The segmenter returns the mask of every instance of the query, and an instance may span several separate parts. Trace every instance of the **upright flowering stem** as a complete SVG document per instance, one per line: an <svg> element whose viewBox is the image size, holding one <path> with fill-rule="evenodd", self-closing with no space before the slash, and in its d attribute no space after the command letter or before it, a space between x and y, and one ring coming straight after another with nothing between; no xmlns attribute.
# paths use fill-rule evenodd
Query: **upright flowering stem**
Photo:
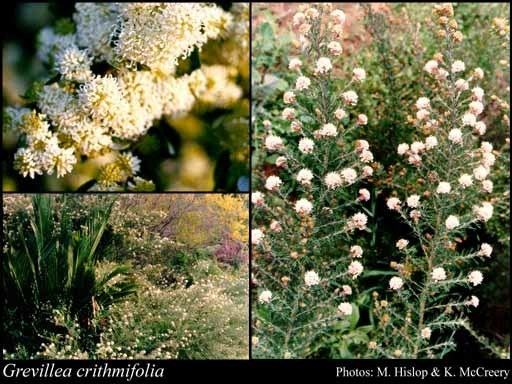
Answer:
<svg viewBox="0 0 512 384"><path fill-rule="evenodd" d="M465 314L469 308L478 306L478 298L474 295L464 297L466 291L482 283L483 275L478 269L469 269L467 265L483 260L491 255L492 247L485 243L476 251L465 251L458 246L466 229L480 225L490 219L494 207L483 197L492 191L492 182L487 178L495 161L492 145L486 142L479 143L479 138L485 131L485 123L477 120L483 109L483 90L476 85L483 76L483 71L477 67L467 78L461 77L467 70L463 61L456 59L456 45L463 37L454 18L452 4L434 5L433 16L434 22L439 28L435 34L444 42L444 49L425 64L424 70L432 77L432 100L422 96L415 102L416 114L415 124L427 137L409 144L403 143L398 146L398 154L407 157L410 168L406 170L416 177L416 185L406 186L407 196L391 196L387 201L388 208L398 214L411 227L414 237L397 241L397 248L405 256L404 263L392 262L392 267L399 273L389 281L390 290L395 291L390 304L375 301L375 312L383 324L381 331L383 335L408 332L410 337L402 339L390 338L375 350L377 355L418 358L443 356L454 347L453 336L458 328L469 328L469 322Z"/></svg>
<svg viewBox="0 0 512 384"><path fill-rule="evenodd" d="M264 144L270 155L276 156L270 172L265 172L264 188L268 192L253 191L252 198L254 209L252 241L254 281L258 288L254 327L258 342L253 348L257 357L290 357L313 356L327 335L353 332L357 324L358 313L356 280L364 270L361 260L364 250L357 242L356 234L367 232L368 217L361 211L371 195L368 190L356 187L357 183L373 175L373 157L367 141L358 138L363 126L367 124L366 115L354 113L359 97L350 87L365 79L366 73L362 68L356 68L344 85L337 64L342 52L341 38L345 15L340 9L332 9L331 3L306 8L294 15L293 24L298 32L302 55L289 61L289 69L297 73L294 89L286 91L283 96L284 107L279 120L262 122L268 132ZM286 132L283 138L276 132Z"/></svg>
<svg viewBox="0 0 512 384"><path fill-rule="evenodd" d="M363 271L363 264L358 260L363 254L363 248L356 244L356 232L367 231L368 216L359 211L370 198L370 192L364 188L356 189L356 183L372 175L373 156L366 140L356 140L360 128L367 123L366 115L354 113L353 107L357 105L358 95L348 87L365 79L366 73L362 68L356 68L343 87L337 72L337 59L342 53L341 35L345 18L345 13L327 4L305 8L294 16L293 24L299 33L302 57L290 59L289 69L297 73L294 89L284 93L281 120L262 122L267 131L264 144L267 151L277 157L271 174L266 172L264 186L268 193L256 191L252 195L254 229L252 234L254 283L258 288L254 325L257 343L252 346L257 357L300 357L313 356L325 335L351 331L356 328L358 318L356 280ZM285 137L277 136L276 131L285 132Z"/></svg>

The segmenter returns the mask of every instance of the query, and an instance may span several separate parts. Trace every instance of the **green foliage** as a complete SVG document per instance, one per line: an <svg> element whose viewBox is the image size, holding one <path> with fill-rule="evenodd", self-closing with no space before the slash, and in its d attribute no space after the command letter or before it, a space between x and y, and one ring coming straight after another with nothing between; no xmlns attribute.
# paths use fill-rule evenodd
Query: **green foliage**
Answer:
<svg viewBox="0 0 512 384"><path fill-rule="evenodd" d="M119 265L99 276L96 275L97 249L109 218L114 201L106 201L92 209L80 231L74 230L65 195L60 210L56 211L52 196L35 194L32 198L31 212L28 216L29 227L22 222L12 223L6 237L7 250L2 260L4 273L2 277L2 287L6 307L11 309L28 322L34 319L33 326L37 332L44 332L38 325L48 314L48 308L64 308L68 319L78 318L83 327L88 328L96 312L124 299L135 292L137 286L130 277L130 267Z"/></svg>
<svg viewBox="0 0 512 384"><path fill-rule="evenodd" d="M73 21L69 18L59 18L55 23L55 32L60 35L65 35L72 34L76 32L76 26Z"/></svg>

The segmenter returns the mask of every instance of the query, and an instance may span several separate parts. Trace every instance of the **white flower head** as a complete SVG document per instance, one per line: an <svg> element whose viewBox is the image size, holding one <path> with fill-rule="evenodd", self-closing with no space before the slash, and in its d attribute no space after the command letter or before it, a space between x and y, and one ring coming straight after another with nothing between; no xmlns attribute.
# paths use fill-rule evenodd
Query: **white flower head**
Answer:
<svg viewBox="0 0 512 384"><path fill-rule="evenodd" d="M270 226L269 226L272 231L277 233L282 231L282 227L280 223L277 220L273 220L270 224Z"/></svg>
<svg viewBox="0 0 512 384"><path fill-rule="evenodd" d="M298 70L300 69L302 65L302 61L300 59L296 58L292 58L289 63L289 64L288 68L291 70Z"/></svg>
<svg viewBox="0 0 512 384"><path fill-rule="evenodd" d="M389 197L386 203L388 208L388 209L392 210L396 210L396 211L400 210L400 206L401 202L400 199L399 199L395 197Z"/></svg>
<svg viewBox="0 0 512 384"><path fill-rule="evenodd" d="M251 193L251 200L252 204L257 205L255 206L260 206L264 205L264 194L258 191L256 191Z"/></svg>
<svg viewBox="0 0 512 384"><path fill-rule="evenodd" d="M352 168L344 168L340 173L341 177L343 180L347 185L351 185L356 181L357 177L357 172Z"/></svg>
<svg viewBox="0 0 512 384"><path fill-rule="evenodd" d="M432 332L430 327L426 327L421 330L421 337L424 339L430 339L431 335Z"/></svg>
<svg viewBox="0 0 512 384"><path fill-rule="evenodd" d="M266 137L265 142L265 147L266 147L268 151L277 151L283 148L284 146L282 139L278 136L272 135L270 135Z"/></svg>
<svg viewBox="0 0 512 384"><path fill-rule="evenodd" d="M292 21L292 25L297 26L305 22L306 16L303 12L298 12L294 14Z"/></svg>
<svg viewBox="0 0 512 384"><path fill-rule="evenodd" d="M336 41L331 41L328 45L327 47L329 51L333 56L337 56L341 55L343 51L342 47L340 43Z"/></svg>
<svg viewBox="0 0 512 384"><path fill-rule="evenodd" d="M491 203L487 202L483 202L481 206L475 206L473 209L475 215L477 219L481 221L486 222L493 216L493 206Z"/></svg>
<svg viewBox="0 0 512 384"><path fill-rule="evenodd" d="M423 142L419 141L416 141L412 143L410 147L411 152L415 154L418 154L425 150L426 146Z"/></svg>
<svg viewBox="0 0 512 384"><path fill-rule="evenodd" d="M458 91L461 92L465 91L469 89L469 82L464 79L459 79L455 82L455 86Z"/></svg>
<svg viewBox="0 0 512 384"><path fill-rule="evenodd" d="M352 288L348 285L344 285L342 286L342 290L341 294L347 296L352 294Z"/></svg>
<svg viewBox="0 0 512 384"><path fill-rule="evenodd" d="M447 277L446 272L443 267L437 267L433 269L431 275L433 280L437 282L437 281L441 281L446 280Z"/></svg>
<svg viewBox="0 0 512 384"><path fill-rule="evenodd" d="M342 94L342 98L344 102L348 105L350 105L354 106L357 104L358 100L358 96L356 92L350 90L343 93Z"/></svg>
<svg viewBox="0 0 512 384"><path fill-rule="evenodd" d="M414 195L410 195L407 199L406 202L409 208L416 208L419 206L420 200L420 196L416 194L412 194Z"/></svg>
<svg viewBox="0 0 512 384"><path fill-rule="evenodd" d="M282 112L282 118L286 120L291 120L295 119L296 115L296 111L295 109L290 107L286 107Z"/></svg>
<svg viewBox="0 0 512 384"><path fill-rule="evenodd" d="M353 77L354 81L359 82L364 81L366 78L366 71L362 68L355 68L353 71Z"/></svg>
<svg viewBox="0 0 512 384"><path fill-rule="evenodd" d="M368 121L368 119L366 115L364 114L359 114L356 121L358 125L367 125Z"/></svg>
<svg viewBox="0 0 512 384"><path fill-rule="evenodd" d="M429 60L425 65L423 69L427 72L427 73L432 74L436 73L438 69L438 62L435 60Z"/></svg>
<svg viewBox="0 0 512 384"><path fill-rule="evenodd" d="M348 221L347 220L347 225L350 230L355 229L362 230L366 229L366 225L368 220L367 217L364 213L359 212L350 217Z"/></svg>
<svg viewBox="0 0 512 384"><path fill-rule="evenodd" d="M272 296L272 292L268 290L265 290L261 292L258 298L259 303L263 304L264 303L270 303L271 300L273 295Z"/></svg>
<svg viewBox="0 0 512 384"><path fill-rule="evenodd" d="M452 63L451 70L452 73L456 73L461 72L465 70L465 64L463 61L457 60Z"/></svg>
<svg viewBox="0 0 512 384"><path fill-rule="evenodd" d="M452 142L456 144L462 144L462 137L463 137L461 129L455 128L451 130L450 130L448 135L448 139Z"/></svg>
<svg viewBox="0 0 512 384"><path fill-rule="evenodd" d="M369 177L373 175L373 168L371 166L367 165L362 168L362 176L365 177Z"/></svg>
<svg viewBox="0 0 512 384"><path fill-rule="evenodd" d="M40 164L37 164L35 160L35 153L28 148L18 148L18 149L14 156L14 169L18 171L24 178L28 176L33 179L36 174L41 175L43 171L40 167Z"/></svg>
<svg viewBox="0 0 512 384"><path fill-rule="evenodd" d="M77 161L77 159L74 153L74 148L66 148L61 150L55 154L53 160L56 172L58 178L62 177L72 171ZM50 174L53 174L51 169L47 172Z"/></svg>
<svg viewBox="0 0 512 384"><path fill-rule="evenodd" d="M472 306L475 307L475 308L479 306L479 298L476 296L472 295L470 299L464 303L468 306Z"/></svg>
<svg viewBox="0 0 512 384"><path fill-rule="evenodd" d="M494 165L496 158L493 153L488 153L486 152L482 154L482 157L481 162L484 166L485 167L489 168Z"/></svg>
<svg viewBox="0 0 512 384"><path fill-rule="evenodd" d="M408 240L404 239L400 239L396 242L396 246L399 250L403 250L408 246L409 242Z"/></svg>
<svg viewBox="0 0 512 384"><path fill-rule="evenodd" d="M307 89L308 89L311 84L311 80L308 77L304 76L299 76L296 81L295 88L297 90L301 91Z"/></svg>
<svg viewBox="0 0 512 384"><path fill-rule="evenodd" d="M476 125L477 121L477 119L475 115L469 112L468 112L464 114L462 118L462 122L464 126L469 126L473 127Z"/></svg>
<svg viewBox="0 0 512 384"><path fill-rule="evenodd" d="M493 150L493 146L490 142L486 141L483 141L481 144L480 148L483 153L491 153Z"/></svg>
<svg viewBox="0 0 512 384"><path fill-rule="evenodd" d="M450 230L454 229L460 225L459 219L455 216L453 215L449 215L451 216L448 216L445 222L445 227L449 230Z"/></svg>
<svg viewBox="0 0 512 384"><path fill-rule="evenodd" d="M344 303L340 303L338 307L338 310L342 316L347 316L351 315L353 310L352 305L353 304L346 302L342 302Z"/></svg>
<svg viewBox="0 0 512 384"><path fill-rule="evenodd" d="M363 150L360 154L359 156L361 161L364 163L369 163L373 162L374 159L373 154L371 151L367 150Z"/></svg>
<svg viewBox="0 0 512 384"><path fill-rule="evenodd" d="M447 182L440 182L437 187L436 192L439 194L447 194L451 192L451 185Z"/></svg>
<svg viewBox="0 0 512 384"><path fill-rule="evenodd" d="M472 101L469 105L470 112L475 115L479 115L483 112L484 108L483 104L479 101Z"/></svg>
<svg viewBox="0 0 512 384"><path fill-rule="evenodd" d="M314 271L312 270L305 272L304 278L306 286L309 286L307 287L318 285L320 282L320 278L318 274Z"/></svg>
<svg viewBox="0 0 512 384"><path fill-rule="evenodd" d="M277 167L281 167L286 168L287 166L287 158L284 156L278 156L276 159L275 164Z"/></svg>
<svg viewBox="0 0 512 384"><path fill-rule="evenodd" d="M81 50L73 45L58 51L55 57L55 69L61 74L64 79L72 81L84 82L92 78L93 74L90 68L92 63L92 59L89 55L87 50Z"/></svg>
<svg viewBox="0 0 512 384"><path fill-rule="evenodd" d="M347 116L347 114L345 110L341 108L337 108L334 113L336 119L341 120L345 117Z"/></svg>
<svg viewBox="0 0 512 384"><path fill-rule="evenodd" d="M326 123L328 124L324 124L320 130L318 132L319 136L330 137L335 137L337 134L337 129L335 125L331 123Z"/></svg>
<svg viewBox="0 0 512 384"><path fill-rule="evenodd" d="M321 57L316 61L315 73L320 74L325 74L332 70L332 65L331 60L327 57Z"/></svg>
<svg viewBox="0 0 512 384"><path fill-rule="evenodd" d="M394 290L398 290L403 287L403 282L402 278L395 276L393 276L389 281L389 285L390 289Z"/></svg>
<svg viewBox="0 0 512 384"><path fill-rule="evenodd" d="M478 80L482 80L484 76L484 72L482 68L478 67L474 69L473 73L473 77Z"/></svg>
<svg viewBox="0 0 512 384"><path fill-rule="evenodd" d="M351 262L348 268L348 272L352 277L352 279L355 279L363 272L364 268L362 264L359 261L355 260Z"/></svg>
<svg viewBox="0 0 512 384"><path fill-rule="evenodd" d="M305 154L307 154L312 153L315 145L313 141L314 140L312 140L308 138L302 138L299 142L298 147L301 152Z"/></svg>
<svg viewBox="0 0 512 384"><path fill-rule="evenodd" d="M473 179L471 175L467 174L463 174L459 177L458 181L462 188L466 188L472 185L473 183Z"/></svg>
<svg viewBox="0 0 512 384"><path fill-rule="evenodd" d="M472 97L473 99L478 101L482 101L484 96L484 91L482 88L478 87L474 87L471 92L472 92Z"/></svg>
<svg viewBox="0 0 512 384"><path fill-rule="evenodd" d="M300 198L295 204L295 211L300 215L307 215L311 213L313 208L313 206L311 202L304 198Z"/></svg>
<svg viewBox="0 0 512 384"><path fill-rule="evenodd" d="M342 185L342 179L339 173L335 172L330 172L328 173L327 173L324 179L324 181L328 189L335 189Z"/></svg>
<svg viewBox="0 0 512 384"><path fill-rule="evenodd" d="M430 108L430 100L426 97L421 97L416 101L415 105L418 110L422 109L426 109Z"/></svg>
<svg viewBox="0 0 512 384"><path fill-rule="evenodd" d="M300 121L296 120L295 120L291 122L290 127L291 131L296 133L300 133L302 129L302 123Z"/></svg>
<svg viewBox="0 0 512 384"><path fill-rule="evenodd" d="M486 124L482 121L477 121L474 126L474 130L477 134L481 136L485 134L486 132Z"/></svg>
<svg viewBox="0 0 512 384"><path fill-rule="evenodd" d="M359 140L356 140L355 148L357 152L368 151L370 146L367 140L357 139Z"/></svg>
<svg viewBox="0 0 512 384"><path fill-rule="evenodd" d="M490 257L492 253L493 249L493 248L490 244L486 243L482 243L481 246L480 250L478 251L478 255L481 256Z"/></svg>
<svg viewBox="0 0 512 384"><path fill-rule="evenodd" d="M308 169L307 168L303 168L298 172L296 177L297 181L303 185L311 185L311 182L313 178L314 177L312 172Z"/></svg>
<svg viewBox="0 0 512 384"><path fill-rule="evenodd" d="M428 136L425 140L425 146L427 150L429 150L437 146L438 145L438 141L436 137L431 135L432 136Z"/></svg>
<svg viewBox="0 0 512 384"><path fill-rule="evenodd" d="M336 9L332 11L330 15L334 22L337 24L343 25L345 23L346 17L344 12L340 9Z"/></svg>
<svg viewBox="0 0 512 384"><path fill-rule="evenodd" d="M474 286L476 286L482 283L483 279L483 275L480 271L476 270L473 271L468 274L468 279L470 283Z"/></svg>
<svg viewBox="0 0 512 384"><path fill-rule="evenodd" d="M283 102L286 104L291 104L295 103L296 99L296 96L294 92L292 91L286 91L283 95Z"/></svg>
<svg viewBox="0 0 512 384"><path fill-rule="evenodd" d="M282 181L278 176L272 175L266 179L265 186L265 188L270 191L274 191L278 189L282 185Z"/></svg>
<svg viewBox="0 0 512 384"><path fill-rule="evenodd" d="M488 176L490 172L489 169L484 166L480 165L482 166L479 166L473 170L473 176L474 176L476 180L482 181L486 179Z"/></svg>
<svg viewBox="0 0 512 384"><path fill-rule="evenodd" d="M416 113L416 118L420 121L422 121L426 119L430 116L430 111L426 109L419 109Z"/></svg>
<svg viewBox="0 0 512 384"><path fill-rule="evenodd" d="M400 143L397 148L397 153L400 155L404 155L408 150L409 152L409 144L405 143Z"/></svg>
<svg viewBox="0 0 512 384"><path fill-rule="evenodd" d="M358 191L359 194L358 199L360 201L369 201L371 197L369 189L363 188Z"/></svg>
<svg viewBox="0 0 512 384"><path fill-rule="evenodd" d="M254 245L259 245L263 239L264 237L264 233L259 229L252 229L251 232L251 244Z"/></svg>
<svg viewBox="0 0 512 384"><path fill-rule="evenodd" d="M492 181L490 180L483 180L482 183L482 188L485 192L490 193L494 192L493 191L493 187L494 185Z"/></svg>

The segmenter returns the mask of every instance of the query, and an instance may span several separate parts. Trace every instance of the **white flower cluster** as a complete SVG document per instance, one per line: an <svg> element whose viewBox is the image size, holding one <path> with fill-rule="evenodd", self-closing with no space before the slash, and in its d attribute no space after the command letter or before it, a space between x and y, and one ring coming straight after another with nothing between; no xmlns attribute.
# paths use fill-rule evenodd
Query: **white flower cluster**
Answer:
<svg viewBox="0 0 512 384"><path fill-rule="evenodd" d="M56 172L59 178L70 172L81 156L96 157L117 151L127 143L133 142L145 134L155 121L165 115L179 116L190 111L198 99L203 106L228 107L241 97L243 91L232 81L235 75L223 66L204 66L189 75L174 77L178 59L186 57L195 49L199 49L210 39L221 37L233 26L233 15L210 3L77 3L73 18L76 25L76 33L61 35L50 28L43 29L39 36L39 58L48 63L52 63L59 76L57 81L42 87L37 94L37 106L41 113L25 110L8 112L14 129L26 136L27 147L19 148L15 156L15 167L24 177ZM137 166L129 170L112 167L101 174L107 177L104 187L108 187L130 176L134 176ZM93 64L107 62L113 69L104 74L94 74ZM134 157L127 152L113 157L126 156Z"/></svg>
<svg viewBox="0 0 512 384"><path fill-rule="evenodd" d="M93 57L110 62L126 62L130 65L142 64L165 73L173 72L178 59L188 56L195 47L199 48L206 43L208 39L213 39L226 30L231 22L231 15L220 8L208 3L135 3L77 3L74 18L76 25L76 39L79 46L89 48Z"/></svg>

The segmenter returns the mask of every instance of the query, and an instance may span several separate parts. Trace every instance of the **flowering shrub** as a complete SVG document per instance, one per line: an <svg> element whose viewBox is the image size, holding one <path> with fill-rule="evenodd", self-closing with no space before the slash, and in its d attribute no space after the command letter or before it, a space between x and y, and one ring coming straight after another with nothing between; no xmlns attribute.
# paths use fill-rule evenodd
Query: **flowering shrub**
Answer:
<svg viewBox="0 0 512 384"><path fill-rule="evenodd" d="M345 14L328 4L316 7L305 7L294 15L292 24L298 33L301 46L301 56L289 58L288 70L296 74L294 88L285 91L282 96L285 107L274 121L257 121L256 125L263 125L266 135L256 138L258 147L264 147L269 156L255 171L262 181L255 184L251 199L254 211L252 235L253 259L253 281L257 298L253 316L254 326L253 354L258 357L295 357L314 356L329 337L336 335L345 337L347 353L349 345L360 343L362 331L356 328L358 312L356 283L364 269L362 260L364 249L359 245L361 234L368 232L368 217L365 205L371 197L369 191L361 186L373 173L373 155L367 142L361 137L361 131L367 123L367 117L357 109L359 97L355 90L366 77L365 69L356 67L348 74L337 73L343 50L341 43ZM276 133L277 128L286 135L281 136Z"/></svg>
<svg viewBox="0 0 512 384"><path fill-rule="evenodd" d="M6 108L4 115L4 126L20 138L20 145L14 156L13 168L24 177L34 178L39 175L56 175L57 179L77 172L83 163L95 164L94 181L80 179L85 188L96 190L155 190L155 181L141 177L146 175L140 154L150 159L159 141L154 131L159 129L158 121L178 121L189 115L194 110L203 114L219 110L245 109L238 104L244 95L244 90L236 80L247 60L240 57L248 53L247 4L234 5L230 13L210 3L173 4L141 3L77 3L72 22L65 28L43 28L38 37L38 57L49 69L47 79L34 85L27 94L28 104L20 108ZM221 41L231 48L224 53L224 63L212 61L212 45L203 57L206 63L202 66L200 51L211 41L218 41L217 48L222 51ZM233 112L229 118L227 114L221 122L231 127L238 140L243 132L237 125L243 124L243 112ZM246 152L238 146L231 145L233 140L225 139L224 143L234 161L243 162ZM170 180L158 180L156 187L167 188ZM232 43L233 38L243 42L235 53ZM175 145L169 140L167 152L173 156ZM196 177L204 177L196 171L206 168L195 163ZM187 60L191 63L185 71L179 66ZM167 141L169 136L164 130L159 139ZM234 57L233 61L227 64L226 59ZM216 188L227 188L225 183Z"/></svg>
<svg viewBox="0 0 512 384"><path fill-rule="evenodd" d="M452 358L471 353L473 357L508 357L509 276L509 103L508 22L503 15L508 6L459 3L452 5L402 4L344 5L343 44L335 44L328 38L330 5L301 5L295 17L296 5L256 5L255 10L253 133L253 177L252 210L253 357L262 358L324 357L337 358ZM355 152L360 154L362 148L372 146L372 176L342 190L338 184L354 176L351 172L342 172ZM367 216L367 231L344 235L345 222L359 210ZM358 84L357 99L337 82L346 75L360 76L359 67L365 67L366 80ZM324 111L334 112L340 103L356 103L355 110L342 106L348 115L341 128ZM350 268L346 257L363 257L363 272L356 280L346 279ZM294 23L300 37L290 39L286 25ZM279 36L273 36L279 25L285 26ZM327 93L327 101L322 96L323 79ZM334 175L332 158L339 161ZM357 121L358 129L351 130L352 121ZM360 175L358 166L347 166Z"/></svg>
<svg viewBox="0 0 512 384"><path fill-rule="evenodd" d="M402 219L411 229L410 237L397 240L396 247L398 251L390 265L397 273L389 281L389 293L384 301L376 292L374 296L374 314L379 320L376 339L371 346L373 356L412 358L439 358L455 348L454 335L458 328L470 329L467 313L480 304L475 291L485 279L481 268L492 255L493 247L484 241L474 249L464 246L464 234L468 229L482 225L492 217L494 209L488 195L493 191L493 182L489 179L495 160L492 143L478 140L486 131L486 124L479 118L484 109L484 90L478 86L485 73L479 68L469 69L460 58L456 46L464 38L455 22L452 4L434 5L433 14L442 51L425 63L424 70L430 77L431 99L423 95L416 100L414 122L418 132L423 132L424 137L413 142L398 144L397 151L407 165L397 175L394 185L401 185L400 174L408 173L417 182L405 185L386 201L388 209Z"/></svg>

